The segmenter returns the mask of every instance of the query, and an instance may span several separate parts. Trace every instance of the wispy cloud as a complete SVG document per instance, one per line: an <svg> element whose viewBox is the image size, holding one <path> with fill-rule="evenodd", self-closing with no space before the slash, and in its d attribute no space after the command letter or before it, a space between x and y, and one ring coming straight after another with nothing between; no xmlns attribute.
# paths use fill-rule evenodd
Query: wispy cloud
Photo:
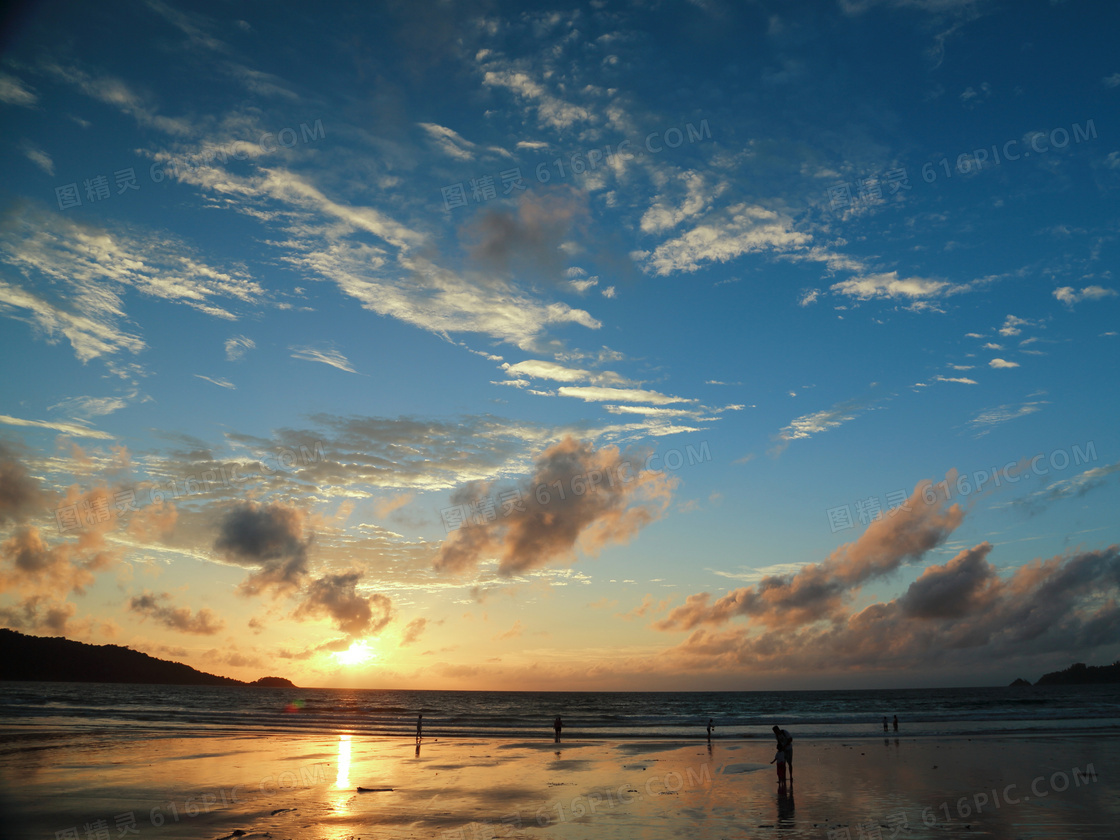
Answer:
<svg viewBox="0 0 1120 840"><path fill-rule="evenodd" d="M291 357L326 364L350 373L357 373L348 360L340 351L333 349L325 349L306 346L291 346L287 349L292 350Z"/></svg>
<svg viewBox="0 0 1120 840"><path fill-rule="evenodd" d="M771 454L780 454L792 441L806 439L839 426L875 408L878 401L852 399L836 404L830 408L802 416L795 419L775 435L775 446L771 449Z"/></svg>
<svg viewBox="0 0 1120 840"><path fill-rule="evenodd" d="M223 388L230 389L236 389L236 386L232 383L225 379L217 379L199 374L194 374L194 376Z"/></svg>
<svg viewBox="0 0 1120 840"><path fill-rule="evenodd" d="M84 437L109 440L114 439L114 435L74 423L57 422L30 420L0 414L0 424L15 426L47 429L77 437Z"/></svg>

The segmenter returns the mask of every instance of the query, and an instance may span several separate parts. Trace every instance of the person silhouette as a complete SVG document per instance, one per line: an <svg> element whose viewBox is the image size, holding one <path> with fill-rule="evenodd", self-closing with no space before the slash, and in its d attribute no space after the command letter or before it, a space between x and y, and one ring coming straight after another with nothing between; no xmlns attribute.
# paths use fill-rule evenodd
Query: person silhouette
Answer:
<svg viewBox="0 0 1120 840"><path fill-rule="evenodd" d="M792 771L793 769L793 739L790 733L776 725L772 727L777 740L777 749L784 753L785 762L790 784L792 785L793 779Z"/></svg>
<svg viewBox="0 0 1120 840"><path fill-rule="evenodd" d="M897 732L899 728L899 721L897 715L893 716L893 731Z"/></svg>
<svg viewBox="0 0 1120 840"><path fill-rule="evenodd" d="M562 722L561 716L558 715L555 719L554 723L555 739L555 743L560 743L561 738Z"/></svg>
<svg viewBox="0 0 1120 840"><path fill-rule="evenodd" d="M416 728L416 741L419 742L422 738L422 718L423 716L421 712L418 716Z"/></svg>
<svg viewBox="0 0 1120 840"><path fill-rule="evenodd" d="M713 728L714 728L713 719L709 719L707 726L707 740L711 743Z"/></svg>

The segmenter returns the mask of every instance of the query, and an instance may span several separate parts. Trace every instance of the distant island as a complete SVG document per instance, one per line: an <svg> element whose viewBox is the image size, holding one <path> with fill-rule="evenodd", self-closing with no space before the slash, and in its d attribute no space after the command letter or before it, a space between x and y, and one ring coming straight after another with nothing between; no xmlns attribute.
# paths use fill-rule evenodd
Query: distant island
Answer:
<svg viewBox="0 0 1120 840"><path fill-rule="evenodd" d="M1053 672L1043 675L1035 684L1036 686L1055 685L1084 685L1120 683L1120 660L1110 665L1104 666L1088 666L1083 663L1075 663L1063 671ZM1032 686L1030 682L1021 678L1016 680L1010 685L1014 687Z"/></svg>
<svg viewBox="0 0 1120 840"><path fill-rule="evenodd" d="M10 629L0 628L0 680L23 681L121 683L170 685L247 686L297 688L291 681L280 677L264 677L250 683L199 671L181 663L159 659L129 648L115 645L92 645L57 637L38 637L26 635Z"/></svg>

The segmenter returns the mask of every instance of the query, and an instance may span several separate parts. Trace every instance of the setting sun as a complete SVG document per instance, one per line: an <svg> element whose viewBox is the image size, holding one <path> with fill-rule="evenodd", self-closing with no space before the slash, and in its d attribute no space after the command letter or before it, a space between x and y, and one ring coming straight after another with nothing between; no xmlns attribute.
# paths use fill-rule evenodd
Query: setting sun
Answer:
<svg viewBox="0 0 1120 840"><path fill-rule="evenodd" d="M364 663L376 657L376 655L370 648L367 641L362 640L353 642L347 650L338 652L334 654L340 664L352 666Z"/></svg>

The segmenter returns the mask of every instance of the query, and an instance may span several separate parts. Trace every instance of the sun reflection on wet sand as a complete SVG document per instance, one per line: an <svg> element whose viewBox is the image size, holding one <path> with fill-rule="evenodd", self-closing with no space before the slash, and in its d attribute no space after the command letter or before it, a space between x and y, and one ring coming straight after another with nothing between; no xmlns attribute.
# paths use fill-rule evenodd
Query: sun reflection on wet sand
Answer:
<svg viewBox="0 0 1120 840"><path fill-rule="evenodd" d="M338 746L338 768L335 788L341 790L350 788L350 783L351 739L351 735L340 735Z"/></svg>

